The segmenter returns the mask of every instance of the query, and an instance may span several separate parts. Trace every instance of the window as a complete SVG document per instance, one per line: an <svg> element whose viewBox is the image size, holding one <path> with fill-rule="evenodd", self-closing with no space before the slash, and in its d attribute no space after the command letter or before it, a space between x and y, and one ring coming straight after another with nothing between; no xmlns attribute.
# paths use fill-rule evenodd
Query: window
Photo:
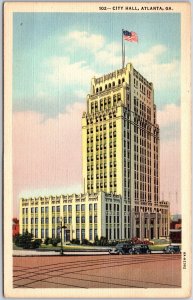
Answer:
<svg viewBox="0 0 193 300"><path fill-rule="evenodd" d="M49 207L45 207L45 212L48 213L49 211Z"/></svg>
<svg viewBox="0 0 193 300"><path fill-rule="evenodd" d="M35 213L38 213L38 207L35 207Z"/></svg>
<svg viewBox="0 0 193 300"><path fill-rule="evenodd" d="M63 220L64 224L68 223L67 222L67 217L64 217Z"/></svg>
<svg viewBox="0 0 193 300"><path fill-rule="evenodd" d="M49 223L49 219L48 216L45 220L45 223L48 224Z"/></svg>
<svg viewBox="0 0 193 300"><path fill-rule="evenodd" d="M34 218L31 218L31 224L34 224Z"/></svg>
<svg viewBox="0 0 193 300"><path fill-rule="evenodd" d="M97 210L97 203L95 203L94 206L94 210Z"/></svg>
<svg viewBox="0 0 193 300"><path fill-rule="evenodd" d="M41 218L41 224L44 224L44 218Z"/></svg>
<svg viewBox="0 0 193 300"><path fill-rule="evenodd" d="M83 215L81 218L81 223L85 223L85 217Z"/></svg>
<svg viewBox="0 0 193 300"><path fill-rule="evenodd" d="M89 229L89 240L92 240L92 229Z"/></svg>
<svg viewBox="0 0 193 300"><path fill-rule="evenodd" d="M96 238L97 234L97 229L94 229L94 240Z"/></svg>
<svg viewBox="0 0 193 300"><path fill-rule="evenodd" d="M82 204L81 207L81 211L85 211L85 204Z"/></svg>
<svg viewBox="0 0 193 300"><path fill-rule="evenodd" d="M41 229L41 238L44 238L44 229Z"/></svg>
<svg viewBox="0 0 193 300"><path fill-rule="evenodd" d="M89 204L89 210L92 210L92 204Z"/></svg>
<svg viewBox="0 0 193 300"><path fill-rule="evenodd" d="M66 213L67 209L67 205L64 205L63 207L63 211L65 211Z"/></svg>
<svg viewBox="0 0 193 300"><path fill-rule="evenodd" d="M26 218L26 224L28 224L28 218Z"/></svg>
<svg viewBox="0 0 193 300"><path fill-rule="evenodd" d="M89 216L89 223L92 223L92 216Z"/></svg>
<svg viewBox="0 0 193 300"><path fill-rule="evenodd" d="M25 224L25 218L22 219L23 224Z"/></svg>
<svg viewBox="0 0 193 300"><path fill-rule="evenodd" d="M34 207L31 208L31 213L34 213Z"/></svg>
<svg viewBox="0 0 193 300"><path fill-rule="evenodd" d="M45 229L45 238L49 237L48 236L48 229Z"/></svg>
<svg viewBox="0 0 193 300"><path fill-rule="evenodd" d="M82 229L81 232L81 238L82 240L85 239L85 229Z"/></svg>
<svg viewBox="0 0 193 300"><path fill-rule="evenodd" d="M60 217L57 217L57 223L60 223Z"/></svg>
<svg viewBox="0 0 193 300"><path fill-rule="evenodd" d="M56 223L55 222L55 217L52 217L52 224Z"/></svg>
<svg viewBox="0 0 193 300"><path fill-rule="evenodd" d="M80 211L80 205L76 205L76 211Z"/></svg>
<svg viewBox="0 0 193 300"><path fill-rule="evenodd" d="M76 217L76 223L80 223L80 217Z"/></svg>
<svg viewBox="0 0 193 300"><path fill-rule="evenodd" d="M52 212L55 212L55 206L52 206Z"/></svg>
<svg viewBox="0 0 193 300"><path fill-rule="evenodd" d="M23 215L25 212L25 208L23 208L22 211Z"/></svg>
<svg viewBox="0 0 193 300"><path fill-rule="evenodd" d="M60 227L57 227L57 237L60 237L61 230Z"/></svg>
<svg viewBox="0 0 193 300"><path fill-rule="evenodd" d="M52 229L52 238L55 238L55 229Z"/></svg>
<svg viewBox="0 0 193 300"><path fill-rule="evenodd" d="M35 238L38 238L38 229L35 229Z"/></svg>
<svg viewBox="0 0 193 300"><path fill-rule="evenodd" d="M38 218L35 218L35 224L38 224Z"/></svg>
<svg viewBox="0 0 193 300"><path fill-rule="evenodd" d="M94 223L97 223L97 216L94 216Z"/></svg>
<svg viewBox="0 0 193 300"><path fill-rule="evenodd" d="M44 213L44 207L41 207L41 213Z"/></svg>
<svg viewBox="0 0 193 300"><path fill-rule="evenodd" d="M76 239L80 239L80 229L76 229Z"/></svg>
<svg viewBox="0 0 193 300"><path fill-rule="evenodd" d="M72 217L70 217L69 216L68 221L69 224L72 223Z"/></svg>
<svg viewBox="0 0 193 300"><path fill-rule="evenodd" d="M60 212L60 206L57 206L56 209L57 212Z"/></svg>

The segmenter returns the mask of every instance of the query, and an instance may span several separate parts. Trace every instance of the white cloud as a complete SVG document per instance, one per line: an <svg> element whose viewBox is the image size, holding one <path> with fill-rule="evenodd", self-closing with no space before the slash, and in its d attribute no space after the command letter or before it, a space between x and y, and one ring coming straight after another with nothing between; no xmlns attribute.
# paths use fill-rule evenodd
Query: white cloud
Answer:
<svg viewBox="0 0 193 300"><path fill-rule="evenodd" d="M158 124L160 124L161 127L168 127L180 122L180 106L178 106L174 104L169 104L165 106L164 106L163 110L160 110L157 112Z"/></svg>
<svg viewBox="0 0 193 300"><path fill-rule="evenodd" d="M119 65L121 62L121 55L120 57L121 50L121 46L120 44L115 42L111 43L107 43L107 42L104 36L97 34L91 34L85 31L72 31L74 32L70 32L67 36L59 38L60 43L67 45L71 45L71 48L75 47L78 48L86 50L94 55L94 57L95 63L101 65L105 63L105 65L112 65L112 67Z"/></svg>
<svg viewBox="0 0 193 300"><path fill-rule="evenodd" d="M70 63L69 59L67 57L63 56L56 56L49 59L50 60L46 62L46 64L50 71L46 76L49 82L57 86L64 85L74 85L75 89L77 88L77 85L81 85L85 86L85 84L87 85L90 81L92 77L96 76L96 73L90 66L89 67L85 61L81 61L74 63Z"/></svg>
<svg viewBox="0 0 193 300"><path fill-rule="evenodd" d="M63 37L60 37L59 40L62 43L68 44L70 41L70 45L76 45L76 47L80 47L88 50L92 52L95 52L104 47L105 43L105 39L102 35L92 34L89 33L85 31L72 31L74 32L70 32L67 36Z"/></svg>
<svg viewBox="0 0 193 300"><path fill-rule="evenodd" d="M152 81L154 85L154 88L159 90L164 89L171 88L169 89L175 88L179 81L180 71L180 65L179 61L175 59L169 62L165 63L160 62L161 56L163 55L167 55L167 51L168 51L167 47L163 45L156 45L148 50L148 51L144 53L140 53L140 54L131 58L131 60L135 68L145 77L150 81Z"/></svg>

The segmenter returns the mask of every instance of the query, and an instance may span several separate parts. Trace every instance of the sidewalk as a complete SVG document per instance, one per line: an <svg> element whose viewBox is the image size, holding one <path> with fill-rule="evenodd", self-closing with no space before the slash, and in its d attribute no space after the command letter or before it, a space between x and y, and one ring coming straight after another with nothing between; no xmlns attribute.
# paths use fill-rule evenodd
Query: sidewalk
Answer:
<svg viewBox="0 0 193 300"><path fill-rule="evenodd" d="M13 256L31 256L29 257L36 256L60 256L60 251L45 251L27 250L13 250ZM109 255L108 251L95 252L93 251L64 251L64 256L69 256L88 255Z"/></svg>

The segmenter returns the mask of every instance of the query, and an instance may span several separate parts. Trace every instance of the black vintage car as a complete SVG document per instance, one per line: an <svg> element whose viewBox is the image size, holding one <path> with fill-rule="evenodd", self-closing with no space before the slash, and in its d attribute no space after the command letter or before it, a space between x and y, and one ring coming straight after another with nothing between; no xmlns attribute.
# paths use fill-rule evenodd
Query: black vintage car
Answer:
<svg viewBox="0 0 193 300"><path fill-rule="evenodd" d="M133 249L133 254L151 254L151 250L150 250L148 245L142 244L136 244L135 246L134 244L132 251Z"/></svg>
<svg viewBox="0 0 193 300"><path fill-rule="evenodd" d="M177 245L170 245L166 247L165 247L163 251L163 253L168 254L180 253L180 247Z"/></svg>
<svg viewBox="0 0 193 300"><path fill-rule="evenodd" d="M113 255L120 255L129 254L133 254L133 245L128 243L119 243L121 244L117 244L115 248L110 250L109 251L110 254Z"/></svg>

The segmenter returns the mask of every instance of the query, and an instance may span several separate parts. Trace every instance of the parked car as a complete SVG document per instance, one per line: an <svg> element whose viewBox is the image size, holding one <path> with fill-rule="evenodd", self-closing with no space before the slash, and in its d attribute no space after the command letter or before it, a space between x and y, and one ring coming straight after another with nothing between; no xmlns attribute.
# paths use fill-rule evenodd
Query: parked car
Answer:
<svg viewBox="0 0 193 300"><path fill-rule="evenodd" d="M166 247L165 247L163 251L163 253L168 254L180 253L181 251L180 252L180 247L176 245L170 245Z"/></svg>
<svg viewBox="0 0 193 300"><path fill-rule="evenodd" d="M151 251L148 245L144 244L137 244L133 246L133 254L151 254Z"/></svg>
<svg viewBox="0 0 193 300"><path fill-rule="evenodd" d="M114 255L119 255L119 250L115 248L113 248L109 250L109 254Z"/></svg>
<svg viewBox="0 0 193 300"><path fill-rule="evenodd" d="M109 250L109 253L113 255L118 255L118 254L122 255L127 254L133 254L133 246L132 244L124 243L119 243L121 244L117 244L115 248Z"/></svg>

